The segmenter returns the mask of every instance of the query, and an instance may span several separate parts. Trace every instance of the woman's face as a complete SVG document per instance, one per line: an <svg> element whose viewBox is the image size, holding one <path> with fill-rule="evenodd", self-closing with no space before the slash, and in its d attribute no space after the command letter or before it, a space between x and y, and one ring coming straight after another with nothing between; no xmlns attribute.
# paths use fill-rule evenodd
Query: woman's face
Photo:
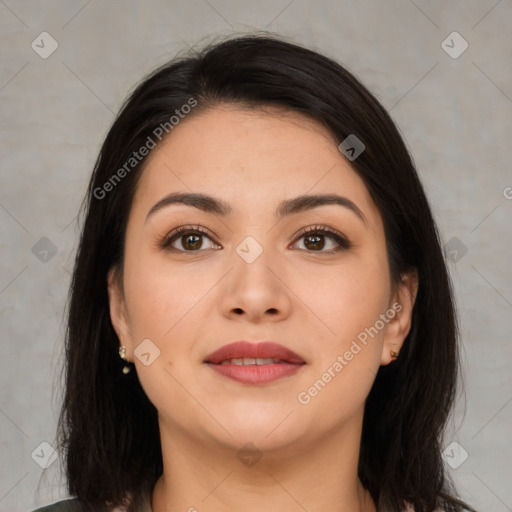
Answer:
<svg viewBox="0 0 512 512"><path fill-rule="evenodd" d="M252 110L226 105L212 108L182 121L150 156L137 187L127 226L123 277L124 295L110 272L109 292L112 321L129 360L134 362L142 387L159 412L161 429L239 449L249 441L260 449L277 449L300 441L302 447L361 418L364 404L380 365L391 362L390 350L398 350L408 332L411 306L404 286L392 291L382 219L367 189L324 127L297 114L273 110ZM277 362L284 355L274 351L253 353L265 359L232 361L231 357L251 357L232 353L224 365L207 362L211 353L228 344L243 340L253 344L266 340L283 346L300 357L296 362ZM201 194L211 199L206 201L160 202L171 194ZM296 202L298 197L337 195L341 204L317 199ZM183 226L185 230L174 237L173 231ZM226 211L213 206L220 202Z"/></svg>

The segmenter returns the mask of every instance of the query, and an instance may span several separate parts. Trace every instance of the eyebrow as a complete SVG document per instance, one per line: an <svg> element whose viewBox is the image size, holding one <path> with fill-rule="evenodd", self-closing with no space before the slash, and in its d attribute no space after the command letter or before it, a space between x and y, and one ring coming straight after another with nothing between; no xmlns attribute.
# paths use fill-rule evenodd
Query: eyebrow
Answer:
<svg viewBox="0 0 512 512"><path fill-rule="evenodd" d="M284 217L323 206L333 204L341 206L348 209L358 216L363 223L367 226L368 222L363 213L355 203L348 198L334 194L318 194L314 195L302 195L291 199L283 200L276 209L276 215L280 220ZM230 214L232 210L231 206L222 200L211 196L200 193L170 193L158 201L149 211L146 217L146 222L154 213L174 204L182 204L196 208L204 212L219 215L224 217Z"/></svg>

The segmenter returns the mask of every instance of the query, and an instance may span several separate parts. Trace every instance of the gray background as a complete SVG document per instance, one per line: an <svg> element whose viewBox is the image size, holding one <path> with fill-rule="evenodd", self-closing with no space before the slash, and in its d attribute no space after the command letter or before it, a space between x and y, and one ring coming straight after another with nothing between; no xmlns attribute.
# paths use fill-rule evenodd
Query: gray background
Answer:
<svg viewBox="0 0 512 512"><path fill-rule="evenodd" d="M78 235L75 219L98 149L123 99L141 77L188 45L195 46L216 37L265 29L321 51L343 63L374 91L397 123L415 159L439 223L443 243L448 243L451 269L461 316L466 395L461 395L443 447L457 441L469 455L461 465L463 449L450 447L446 453L447 466L464 498L484 511L512 511L512 405L511 364L512 272L510 266L512 201L512 176L509 156L512 107L512 4L510 0L428 1L245 0L135 1L56 1L37 2L0 0L1 67L0 76L1 175L0 182L0 317L1 321L0 422L0 511L22 511L66 497L57 459L44 473L39 464L49 463L53 439L60 400L59 377L64 330L63 314ZM34 40L40 52L51 49L45 30L59 43L56 51L44 60L31 46ZM461 41L446 37L456 30L470 46L456 59L447 54L462 50Z"/></svg>

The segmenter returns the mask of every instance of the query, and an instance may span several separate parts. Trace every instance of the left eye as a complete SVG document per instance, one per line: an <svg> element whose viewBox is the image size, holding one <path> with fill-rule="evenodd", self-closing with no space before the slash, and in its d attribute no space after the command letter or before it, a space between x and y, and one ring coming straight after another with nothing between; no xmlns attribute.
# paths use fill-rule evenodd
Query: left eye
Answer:
<svg viewBox="0 0 512 512"><path fill-rule="evenodd" d="M298 240L304 239L304 244L307 249L312 249L307 252L313 252L334 253L351 247L350 242L345 237L338 233L324 227L315 227L302 231L298 236ZM326 248L325 238L332 240L331 241L331 247L327 247L328 250L321 250ZM332 241L334 241L334 246L332 245Z"/></svg>

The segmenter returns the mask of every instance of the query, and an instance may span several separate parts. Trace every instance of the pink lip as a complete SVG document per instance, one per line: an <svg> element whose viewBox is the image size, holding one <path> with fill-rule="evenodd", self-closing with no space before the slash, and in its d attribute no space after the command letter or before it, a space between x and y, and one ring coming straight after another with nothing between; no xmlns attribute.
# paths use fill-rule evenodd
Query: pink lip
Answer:
<svg viewBox="0 0 512 512"><path fill-rule="evenodd" d="M270 358L279 359L289 363L302 364L305 362L299 355L287 348L279 344L268 341L256 343L252 343L245 341L239 341L224 346L207 356L205 362L216 364L228 359L237 358Z"/></svg>
<svg viewBox="0 0 512 512"><path fill-rule="evenodd" d="M224 346L210 354L204 361L211 368L222 375L242 383L253 384L264 384L295 373L306 363L299 355L283 346L272 342L251 343L244 341L238 341ZM221 362L233 358L272 358L280 361L276 363L263 365L237 365L229 363L221 364Z"/></svg>

